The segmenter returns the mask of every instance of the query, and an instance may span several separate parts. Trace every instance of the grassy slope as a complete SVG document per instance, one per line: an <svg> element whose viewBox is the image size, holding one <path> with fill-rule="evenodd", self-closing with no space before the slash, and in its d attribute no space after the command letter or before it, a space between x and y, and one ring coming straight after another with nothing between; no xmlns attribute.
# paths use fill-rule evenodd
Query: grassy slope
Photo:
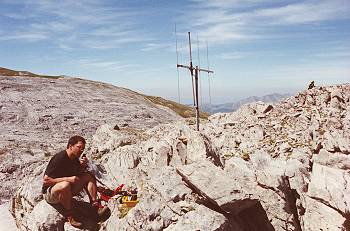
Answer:
<svg viewBox="0 0 350 231"><path fill-rule="evenodd" d="M56 76L40 75L34 74L30 72L24 71L17 71L4 68L0 67L0 75L7 76L16 76L33 77L48 78L57 79L62 77L60 76Z"/></svg>
<svg viewBox="0 0 350 231"><path fill-rule="evenodd" d="M160 97L153 96L149 96L145 95L135 92L135 94L137 94L141 95L152 102L156 104L164 106L169 108L174 111L179 115L185 118L195 117L195 110L191 107L187 106L168 100L164 99ZM55 79L62 78L62 76L54 76L40 75L34 74L30 72L24 71L17 71L4 68L0 67L0 75L7 76L18 76L33 77L46 78L50 78ZM200 112L200 118L204 119L208 119L209 114L208 114L204 112Z"/></svg>
<svg viewBox="0 0 350 231"><path fill-rule="evenodd" d="M145 98L156 104L161 105L167 107L171 109L184 118L195 117L195 110L191 107L187 106L168 100L164 99L160 97L152 96L148 96L144 95ZM208 114L204 112L200 112L200 118L204 119L208 119L209 114Z"/></svg>

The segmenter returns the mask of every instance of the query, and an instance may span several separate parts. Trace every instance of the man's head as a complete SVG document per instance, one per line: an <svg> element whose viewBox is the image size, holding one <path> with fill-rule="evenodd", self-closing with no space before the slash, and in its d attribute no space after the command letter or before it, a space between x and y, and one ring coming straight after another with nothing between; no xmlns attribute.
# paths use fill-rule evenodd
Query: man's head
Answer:
<svg viewBox="0 0 350 231"><path fill-rule="evenodd" d="M83 153L85 146L86 142L84 138L80 136L74 136L70 138L67 145L67 152L69 156L73 156L79 158L82 153Z"/></svg>

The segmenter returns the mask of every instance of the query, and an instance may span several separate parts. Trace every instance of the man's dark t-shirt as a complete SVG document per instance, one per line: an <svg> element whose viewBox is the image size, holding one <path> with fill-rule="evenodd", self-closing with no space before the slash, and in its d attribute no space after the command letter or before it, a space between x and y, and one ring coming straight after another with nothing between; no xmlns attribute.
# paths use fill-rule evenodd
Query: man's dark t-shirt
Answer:
<svg viewBox="0 0 350 231"><path fill-rule="evenodd" d="M49 162L44 174L52 178L68 177L73 176L77 176L81 167L80 168L80 163L78 159L77 158L72 160L69 158L67 152L64 150L54 155ZM42 193L45 194L49 186L45 186L43 185L42 189Z"/></svg>

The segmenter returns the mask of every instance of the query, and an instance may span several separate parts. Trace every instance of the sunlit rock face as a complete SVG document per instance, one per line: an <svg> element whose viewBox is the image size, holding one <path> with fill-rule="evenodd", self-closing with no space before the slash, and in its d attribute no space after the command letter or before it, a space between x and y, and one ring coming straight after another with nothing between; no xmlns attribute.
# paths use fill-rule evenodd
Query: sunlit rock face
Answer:
<svg viewBox="0 0 350 231"><path fill-rule="evenodd" d="M96 129L106 123L111 124L116 129L129 129L140 130L153 127L158 124L181 119L176 113L168 108L157 105L149 101L142 95L132 91L103 83L74 78L61 78L55 79L12 76L0 76L0 124L1 128L0 137L0 178L2 183L0 187L0 203L9 199L17 188L27 176L33 175L33 169L47 163L49 157L65 147L70 136L79 134L89 139L96 133Z"/></svg>
<svg viewBox="0 0 350 231"><path fill-rule="evenodd" d="M124 182L128 188L138 188L139 203L125 214L117 200L110 201L109 205L112 210L112 216L97 229L104 230L307 230L350 230L350 224L350 182L349 176L350 162L349 152L350 136L350 84L337 85L339 86L315 87L274 105L259 102L242 106L239 110L233 113L223 113L212 115L208 121L202 121L200 131L195 131L195 127L183 121L172 122L141 130L136 127L127 129L114 129L115 123L107 123L100 126L90 138L87 153L91 160L91 168L99 179L112 188ZM15 216L18 227L22 230L38 230L39 228L47 230L75 230L67 224L62 224L62 216L42 202L40 193L34 189L40 182L44 167L33 167L30 174L26 176L27 183L18 190L13 198L11 208Z"/></svg>

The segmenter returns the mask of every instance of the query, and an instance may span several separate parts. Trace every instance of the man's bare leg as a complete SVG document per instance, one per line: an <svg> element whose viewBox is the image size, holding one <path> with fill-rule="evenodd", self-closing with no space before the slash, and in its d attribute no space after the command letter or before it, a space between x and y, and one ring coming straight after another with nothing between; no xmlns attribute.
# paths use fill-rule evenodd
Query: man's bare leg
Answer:
<svg viewBox="0 0 350 231"><path fill-rule="evenodd" d="M59 199L59 201L63 206L66 210L71 210L71 200L72 198L71 183L67 182L68 181L64 181L56 184L51 188L51 194Z"/></svg>
<svg viewBox="0 0 350 231"><path fill-rule="evenodd" d="M77 221L73 218L73 214L71 202L72 198L72 185L71 183L67 181L63 181L56 184L51 188L51 194L56 197L66 210L65 212L65 216L66 216L68 221L73 227L80 228L82 227L82 223L78 221Z"/></svg>
<svg viewBox="0 0 350 231"><path fill-rule="evenodd" d="M79 178L78 182L73 184L72 187L72 194L75 195L77 194L85 188L87 189L91 202L92 202L96 201L97 197L97 187L95 177L88 173L83 173L83 174L79 176Z"/></svg>
<svg viewBox="0 0 350 231"><path fill-rule="evenodd" d="M92 174L88 173L83 173L83 174L79 176L79 180L76 183L72 184L72 195L76 195L77 194L84 189L88 191L87 192L89 196L90 202L93 208L95 208L100 221L105 221L110 215L110 211L108 207L106 206L100 207L100 205L98 201L97 200L97 189L96 180L94 176Z"/></svg>

